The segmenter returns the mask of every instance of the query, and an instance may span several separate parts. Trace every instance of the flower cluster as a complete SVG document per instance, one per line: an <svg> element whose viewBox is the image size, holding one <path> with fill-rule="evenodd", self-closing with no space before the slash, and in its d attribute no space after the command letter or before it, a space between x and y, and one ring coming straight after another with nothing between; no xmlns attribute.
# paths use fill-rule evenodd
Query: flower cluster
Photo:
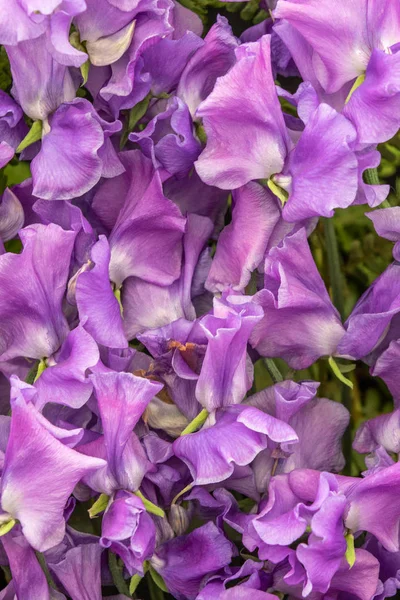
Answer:
<svg viewBox="0 0 400 600"><path fill-rule="evenodd" d="M400 208L388 205L389 185L380 185L376 170L381 158L377 146L393 137L400 128L400 5L398 0L263 0L264 19L235 37L227 19L220 15L205 34L199 16L174 0L0 0L0 38L11 67L12 88L0 93L0 422L0 559L5 579L0 600L88 600L171 597L180 600L273 600L279 598L322 600L381 600L395 595L400 586L400 265ZM372 209L367 214L379 236L393 242L393 261L363 294L344 323L337 248L332 218L336 210L364 204ZM365 458L364 468L351 472L351 367L360 360L389 387L396 409L363 422L356 433L352 448ZM318 396L319 383L298 373L318 363L338 382L345 402ZM308 239L316 229L323 234L331 271L328 289ZM22 166L29 175L14 183L9 175ZM255 381L255 372L261 365L267 378L264 386Z"/></svg>

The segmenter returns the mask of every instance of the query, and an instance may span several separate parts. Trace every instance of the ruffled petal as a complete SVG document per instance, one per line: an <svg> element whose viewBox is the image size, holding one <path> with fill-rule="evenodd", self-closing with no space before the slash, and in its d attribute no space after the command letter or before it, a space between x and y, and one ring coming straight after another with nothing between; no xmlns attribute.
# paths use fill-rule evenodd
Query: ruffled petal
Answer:
<svg viewBox="0 0 400 600"><path fill-rule="evenodd" d="M86 100L78 98L72 102L63 104L49 119L50 131L43 136L41 150L31 163L31 168L34 187L32 192L35 196L49 200L65 200L80 196L91 189L99 180L101 176L114 176L120 174L124 169L121 163L109 173L105 172L108 157L104 153L104 147L110 134L120 128L120 122L111 125L100 119L90 103Z"/></svg>
<svg viewBox="0 0 400 600"><path fill-rule="evenodd" d="M11 403L12 411L10 435L6 451L5 462L1 483L1 508L20 521L23 533L28 542L36 549L42 552L61 542L65 533L65 524L63 512L67 500L75 486L84 475L94 471L105 465L103 460L84 456L62 444L43 425L33 404L27 403L22 394L18 393Z"/></svg>
<svg viewBox="0 0 400 600"><path fill-rule="evenodd" d="M98 343L111 348L126 348L128 343L125 337L119 304L113 292L109 277L110 250L105 236L100 236L99 241L92 247L91 258L94 265L90 270L85 270L78 275L76 283L76 300L80 318L85 328Z"/></svg>
<svg viewBox="0 0 400 600"><path fill-rule="evenodd" d="M232 222L224 228L219 237L216 252L213 259L206 283L207 289L213 292L221 292L228 288L243 292L250 280L251 274L259 265L264 257L267 245L275 226L280 218L280 212L276 200L268 190L260 185L253 182L233 192Z"/></svg>
<svg viewBox="0 0 400 600"><path fill-rule="evenodd" d="M255 179L268 179L272 174L281 172L289 146L289 140L271 72L270 55L270 36L264 36L260 41L243 45L236 52L237 62L226 75L218 79L213 91L199 107L196 115L202 118L207 137L207 145L195 165L199 175L205 183L225 189L235 189Z"/></svg>
<svg viewBox="0 0 400 600"><path fill-rule="evenodd" d="M62 301L65 293L71 255L76 235L76 232L62 230L58 225L51 224L47 226L41 225L31 226L20 231L20 236L24 246L21 254L6 253L0 257L0 312L2 324L1 330L0 349L1 360L7 360L20 356L35 358L50 357L60 346L68 333L68 326L62 311Z"/></svg>

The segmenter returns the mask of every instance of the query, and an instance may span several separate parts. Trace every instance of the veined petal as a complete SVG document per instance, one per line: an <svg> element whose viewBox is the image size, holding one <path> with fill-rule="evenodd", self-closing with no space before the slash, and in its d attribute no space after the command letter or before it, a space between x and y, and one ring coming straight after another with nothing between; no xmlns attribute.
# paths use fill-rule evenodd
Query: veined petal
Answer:
<svg viewBox="0 0 400 600"><path fill-rule="evenodd" d="M207 134L207 145L195 164L198 174L205 183L225 189L235 189L255 179L269 178L273 174L281 171L290 144L272 76L270 58L270 36L262 36L261 41L245 44L236 50L237 62L226 75L218 79L213 91L199 107L196 114L203 119L203 124Z"/></svg>
<svg viewBox="0 0 400 600"><path fill-rule="evenodd" d="M1 484L1 508L20 521L25 538L36 549L42 552L61 542L65 532L65 523L63 513L66 502L74 487L83 476L100 468L105 464L103 460L85 456L69 448L53 437L38 419L39 413L32 403L27 403L20 393L11 402L12 411L10 435L6 450L5 461Z"/></svg>

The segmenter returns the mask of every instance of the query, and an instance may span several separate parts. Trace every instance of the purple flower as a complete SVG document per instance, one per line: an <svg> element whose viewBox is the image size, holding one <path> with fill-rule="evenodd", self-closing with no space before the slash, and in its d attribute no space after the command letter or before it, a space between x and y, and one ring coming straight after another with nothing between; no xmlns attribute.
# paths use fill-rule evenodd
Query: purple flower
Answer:
<svg viewBox="0 0 400 600"><path fill-rule="evenodd" d="M196 398L209 413L224 406L241 403L247 390L251 387L253 376L252 369L247 358L247 343L256 325L261 321L263 313L259 306L251 302L249 297L236 295L230 296L226 294L220 299L215 298L212 314L207 315L201 319L200 324L208 343L196 388Z"/></svg>
<svg viewBox="0 0 400 600"><path fill-rule="evenodd" d="M273 15L279 20L275 29L290 49L303 78L319 85L326 94L342 93L342 104L356 80L358 85L344 109L344 114L350 118L356 126L359 144L372 144L385 141L391 138L399 128L399 113L400 91L398 84L398 74L400 62L397 45L400 22L400 8L388 0L380 3L364 0L346 5L339 15L332 12L332 6L328 0L319 1L315 0L279 0Z"/></svg>
<svg viewBox="0 0 400 600"><path fill-rule="evenodd" d="M305 230L301 229L286 237L280 245L270 250L265 263L265 272L264 289L255 294L254 301L263 308L264 316L254 329L250 339L251 344L264 356L284 358L294 369L306 368L322 356L335 354L338 344L345 333L338 313L332 304L324 284L314 262L308 244Z"/></svg>
<svg viewBox="0 0 400 600"><path fill-rule="evenodd" d="M393 250L393 255L396 261L400 259L400 207L391 207L373 211L365 214L371 220L378 235L395 243Z"/></svg>
<svg viewBox="0 0 400 600"><path fill-rule="evenodd" d="M109 275L110 253L108 242L106 236L100 236L99 241L91 248L91 260L76 274L75 292L76 302L81 321L85 328L98 343L111 348L126 348L128 344L124 332L120 308L112 288Z"/></svg>
<svg viewBox="0 0 400 600"><path fill-rule="evenodd" d="M298 442L289 448L271 444L255 458L253 465L258 491L266 492L272 473L277 474L300 468L316 469L322 471L340 472L344 465L344 459L341 448L341 438L349 422L349 413L342 405L324 398L314 398L319 384L311 381L296 383L289 381L284 381L251 396L245 401L246 405L251 405L289 424L298 435Z"/></svg>
<svg viewBox="0 0 400 600"><path fill-rule="evenodd" d="M389 552L383 548L381 544L372 536L367 536L367 540L364 548L375 557L379 562L379 579L382 584L382 589L377 588L377 594L373 597L377 600L383 600L395 596L398 589L400 589L400 552Z"/></svg>
<svg viewBox="0 0 400 600"><path fill-rule="evenodd" d="M97 345L93 339L84 329L81 324L75 329L70 332L59 350L47 363L47 367L37 380L35 386L38 391L39 399L36 403L37 408L41 409L46 403L56 403L78 409L84 405L89 399L93 389L92 383L86 376L86 370L96 365L99 359L99 353Z"/></svg>
<svg viewBox="0 0 400 600"><path fill-rule="evenodd" d="M71 101L75 98L76 86L68 67L56 61L49 49L46 39L46 33L42 36L24 41L15 46L8 46L7 51L10 63L13 80L12 94L27 115L34 120L46 120L62 103Z"/></svg>
<svg viewBox="0 0 400 600"><path fill-rule="evenodd" d="M2 537L2 543L8 559L12 576L12 580L7 589L11 586L12 590L9 596L0 596L4 600L12 600L16 597L26 598L26 600L36 600L40 598L44 600L49 600L51 599L49 586L43 571L38 561L34 551L22 533L19 526L15 526L11 532ZM61 594L58 598L65 598Z"/></svg>
<svg viewBox="0 0 400 600"><path fill-rule="evenodd" d="M3 512L21 523L22 531L27 541L36 549L42 552L61 542L65 532L65 524L63 512L66 503L75 486L84 476L97 470L105 464L104 460L85 456L66 446L52 435L52 426L40 414L29 399L29 395L15 385L11 405L12 411L10 433L6 450L1 482L1 505Z"/></svg>
<svg viewBox="0 0 400 600"><path fill-rule="evenodd" d="M231 544L214 524L210 522L187 535L178 537L165 543L159 547L151 560L151 564L163 578L169 591L178 600L194 600L203 585L210 576L229 564L233 553Z"/></svg>
<svg viewBox="0 0 400 600"><path fill-rule="evenodd" d="M190 214L187 218L186 230L183 236L183 250L182 263L179 277L171 285L160 285L146 281L138 277L128 277L123 284L122 297L124 324L125 333L128 339L133 338L143 331L162 327L180 319L196 319L195 301L204 291L204 283L208 270L210 259L206 243L213 229L213 223L209 218L194 214Z"/></svg>
<svg viewBox="0 0 400 600"><path fill-rule="evenodd" d="M109 123L101 119L90 103L84 99L78 98L71 102L62 104L58 109L49 119L49 127L44 132L40 151L31 163L33 183L33 195L49 200L64 200L80 196L91 189L102 177L115 177L123 172L124 168L117 156L110 139L111 135L121 129L121 122Z"/></svg>
<svg viewBox="0 0 400 600"><path fill-rule="evenodd" d="M151 88L151 77L144 66L144 51L167 36L172 36L173 29L170 21L173 17L173 3L168 1L156 2L136 2L122 9L119 4L112 3L108 0L94 1L87 1L88 9L76 19L81 40L85 41L89 56L94 65L102 68L107 65L103 82L100 87L100 97L110 105L112 114L117 114L119 110L133 107L147 95Z"/></svg>
<svg viewBox="0 0 400 600"><path fill-rule="evenodd" d="M0 203L0 237L1 241L5 242L15 237L18 232L22 227L24 223L24 211L22 206L16 195L8 188L6 188L2 196Z"/></svg>
<svg viewBox="0 0 400 600"><path fill-rule="evenodd" d="M164 169L168 174L180 177L187 175L192 168L201 151L201 145L194 135L192 119L187 106L175 95L166 103L165 107L161 106L159 111L142 132L130 134L129 139L139 144L145 156L151 158L155 168Z"/></svg>
<svg viewBox="0 0 400 600"><path fill-rule="evenodd" d="M327 594L315 594L316 598L327 597L332 598L335 600L340 600L348 595L352 598L359 600L370 600L379 588L379 563L373 555L365 550L361 549L355 549L355 560L354 566L350 567L346 559L342 559L340 567L332 577ZM298 568L293 566L287 562L281 566L274 570L274 589L278 590L285 594L290 594L291 598L303 599L303 586L297 582L291 584L288 580L296 578ZM315 597L313 594L308 597Z"/></svg>
<svg viewBox="0 0 400 600"><path fill-rule="evenodd" d="M86 9L86 4L84 0L54 0L50 2L46 0L12 0L3 4L0 22L0 43L10 47L19 45L26 40L34 40L45 33L47 38L45 43L59 63L79 67L87 60L86 54L78 50L71 45L69 39L70 28L72 20Z"/></svg>
<svg viewBox="0 0 400 600"><path fill-rule="evenodd" d="M85 478L85 482L96 491L108 494L115 490L121 489L135 491L139 488L146 472L151 468L139 439L132 430L138 422L152 398L159 392L162 386L156 382L127 373L95 373L91 377L95 392L102 425L103 434L92 441L79 447L79 451L88 455L100 456L108 461L104 468Z"/></svg>
<svg viewBox="0 0 400 600"><path fill-rule="evenodd" d="M51 561L49 565L52 571L69 596L78 600L102 600L101 585L101 555L103 550L94 537L93 543L84 543L68 549L63 557L59 561L55 562Z"/></svg>
<svg viewBox="0 0 400 600"><path fill-rule="evenodd" d="M396 494L398 464L361 479L336 477L327 473L318 474L314 471L296 470L286 476L275 476L269 486L269 495L262 505L259 514L248 524L243 541L251 551L258 545L260 557L278 563L287 557L293 569L283 577L288 584L302 584L304 597L312 591L326 592L340 572L347 546L345 539L346 527L353 535L364 529L375 535L387 550L395 551L399 548L398 511L393 509L393 495ZM305 534L308 526L311 532L306 542L301 542L294 551L288 546Z"/></svg>
<svg viewBox="0 0 400 600"><path fill-rule="evenodd" d="M399 272L400 266L395 262L388 267L373 283L361 297L357 303L345 324L346 332L338 346L338 353L355 359L366 358L369 363L374 363L376 359L392 340L398 338L396 316L400 310L400 287Z"/></svg>
<svg viewBox="0 0 400 600"><path fill-rule="evenodd" d="M0 343L0 352L1 360L8 360L19 356L39 359L51 356L61 345L68 333L68 325L62 311L62 303L66 287L70 259L76 233L71 231L64 231L57 225L51 224L46 226L42 225L33 225L18 232L25 247L20 255L7 253L0 256L0 314L3 325Z"/></svg>
<svg viewBox="0 0 400 600"><path fill-rule="evenodd" d="M216 185L224 189L235 189L255 179L268 178L271 174L281 172L286 155L290 148L290 142L272 77L270 61L270 36L264 36L259 42L251 43L238 47L236 53L237 62L225 76L219 77L212 92L199 106L196 115L202 118L207 135L207 145L196 164L196 169L202 180L211 185Z"/></svg>
<svg viewBox="0 0 400 600"><path fill-rule="evenodd" d="M14 152L27 133L28 129L23 119L23 113L19 105L7 94L0 89L0 142L1 156L0 160L1 168L14 156Z"/></svg>
<svg viewBox="0 0 400 600"><path fill-rule="evenodd" d="M152 518L146 511L141 499L131 493L123 491L118 491L110 502L104 514L102 522L102 536L99 543L105 548L109 548L120 556L131 575L138 573L143 574L143 562L151 557L155 549L156 531Z"/></svg>
<svg viewBox="0 0 400 600"><path fill-rule="evenodd" d="M312 111L301 115L305 126L296 144L291 141L280 106L272 75L270 61L270 36L263 36L259 41L243 45L236 50L237 62L227 74L219 79L213 91L197 110L197 116L202 117L207 136L207 146L196 163L197 172L205 182L226 189L235 189L255 179L271 179L272 185L279 186L287 198L283 211L284 218L289 221L296 221L315 216L332 216L334 207L348 207L355 201L358 185L358 163L354 149L357 133L351 122L328 105L321 104Z"/></svg>
<svg viewBox="0 0 400 600"><path fill-rule="evenodd" d="M188 62L180 78L177 94L187 105L192 116L195 117L196 111L200 103L205 100L212 90L218 77L225 75L235 62L235 50L238 46L238 41L233 35L228 22L224 17L218 16L217 21L211 28L204 40L204 45L200 47Z"/></svg>
<svg viewBox="0 0 400 600"><path fill-rule="evenodd" d="M375 364L371 372L374 375L382 378L388 387L392 395L396 405L398 406L400 398L400 386L399 375L397 367L400 355L400 340L393 340L377 359Z"/></svg>
<svg viewBox="0 0 400 600"><path fill-rule="evenodd" d="M233 474L235 465L245 466L251 463L260 451L268 447L271 442L292 444L298 440L295 431L287 424L253 407L233 406L216 412L214 425L211 419L199 432L182 436L174 442L173 447L175 455L185 462L189 468L195 485L205 485L225 480Z"/></svg>
<svg viewBox="0 0 400 600"><path fill-rule="evenodd" d="M178 208L164 196L159 172L153 170L150 162L140 152L136 151L129 155L130 174L129 185L122 205L109 238L111 252L110 277L118 289L127 277L136 277L158 285L169 285L179 277L182 251L182 238L186 223Z"/></svg>
<svg viewBox="0 0 400 600"><path fill-rule="evenodd" d="M232 217L232 222L224 228L219 237L217 247L206 282L207 289L213 292L223 291L230 287L235 290L243 292L250 280L252 272L259 266L263 259L266 251L267 245L280 218L280 213L277 200L267 189L257 183L253 182L233 191L232 197L233 202Z"/></svg>

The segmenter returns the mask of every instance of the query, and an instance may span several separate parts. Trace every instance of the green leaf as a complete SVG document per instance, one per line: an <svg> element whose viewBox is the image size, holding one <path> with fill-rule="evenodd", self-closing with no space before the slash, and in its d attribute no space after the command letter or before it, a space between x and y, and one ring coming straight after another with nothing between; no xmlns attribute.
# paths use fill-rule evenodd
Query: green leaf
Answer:
<svg viewBox="0 0 400 600"><path fill-rule="evenodd" d="M163 592L168 593L168 589L163 579L155 569L150 565L149 567L149 571L152 578L154 582Z"/></svg>
<svg viewBox="0 0 400 600"><path fill-rule="evenodd" d="M334 357L329 357L328 362L333 372L338 379L347 386L351 389L353 389L353 383L347 378L342 374L337 364L333 358Z"/></svg>
<svg viewBox="0 0 400 600"><path fill-rule="evenodd" d="M8 56L4 47L5 46L0 46L0 89L7 91L11 87L12 83L12 79L10 65L9 61Z"/></svg>
<svg viewBox="0 0 400 600"><path fill-rule="evenodd" d="M128 139L129 135L134 129L138 123L143 117L146 113L150 103L152 96L150 92L145 98L138 103L131 109L122 134L120 144L120 149L123 149Z"/></svg>
<svg viewBox="0 0 400 600"><path fill-rule="evenodd" d="M89 510L88 509L89 517L92 519L96 517L100 512L104 512L108 505L109 499L108 495L102 493L99 497Z"/></svg>
<svg viewBox="0 0 400 600"><path fill-rule="evenodd" d="M337 365L342 374L351 372L355 370L356 369L356 365L352 363L350 364L345 364L337 363Z"/></svg>
<svg viewBox="0 0 400 600"><path fill-rule="evenodd" d="M35 377L34 378L34 382L36 382L47 367L45 359L41 359L38 365Z"/></svg>
<svg viewBox="0 0 400 600"><path fill-rule="evenodd" d="M140 575L136 574L134 575L133 575L130 581L129 590L129 591L132 596L135 592L142 578Z"/></svg>
<svg viewBox="0 0 400 600"><path fill-rule="evenodd" d="M141 499L146 509L146 511L150 513L160 517L165 518L165 512L159 507L150 501L149 501L138 489L134 494Z"/></svg>
<svg viewBox="0 0 400 600"><path fill-rule="evenodd" d="M31 177L30 163L26 161L20 161L16 158L15 163L12 161L5 166L4 171L4 175L6 176L7 182L8 187L19 184Z"/></svg>
<svg viewBox="0 0 400 600"><path fill-rule="evenodd" d="M195 128L196 134L200 142L206 144L207 142L207 135L204 128L200 123L196 122L195 124Z"/></svg>
<svg viewBox="0 0 400 600"><path fill-rule="evenodd" d="M279 186L273 181L273 178L271 178L267 180L267 185L274 195L276 195L281 202L282 206L284 206L287 201L289 196L288 192L283 189Z"/></svg>
<svg viewBox="0 0 400 600"><path fill-rule="evenodd" d="M90 61L88 60L80 66L80 71L83 79L82 86L86 84L88 79L89 72L90 66Z"/></svg>
<svg viewBox="0 0 400 600"><path fill-rule="evenodd" d="M345 103L346 105L349 101L352 95L357 88L364 83L366 76L364 72L363 74L359 75L355 81L345 101Z"/></svg>
<svg viewBox="0 0 400 600"><path fill-rule="evenodd" d="M6 522L1 524L0 527L0 536L2 536L6 534L13 528L17 521L11 518L7 521Z"/></svg>
<svg viewBox="0 0 400 600"><path fill-rule="evenodd" d="M121 299L121 288L118 288L114 290L114 295L117 300L120 310L121 318L123 315L123 307Z"/></svg>
<svg viewBox="0 0 400 600"><path fill-rule="evenodd" d="M35 362L34 366L30 369L27 376L25 382L31 385L34 383L37 374L39 363L40 362Z"/></svg>
<svg viewBox="0 0 400 600"><path fill-rule="evenodd" d="M348 532L345 536L347 546L345 554L345 557L350 567L351 569L355 563L356 560L356 556L354 542L354 537L352 533Z"/></svg>
<svg viewBox="0 0 400 600"><path fill-rule="evenodd" d="M33 125L28 133L18 146L16 150L17 153L20 153L26 148L42 138L42 121L34 121Z"/></svg>

